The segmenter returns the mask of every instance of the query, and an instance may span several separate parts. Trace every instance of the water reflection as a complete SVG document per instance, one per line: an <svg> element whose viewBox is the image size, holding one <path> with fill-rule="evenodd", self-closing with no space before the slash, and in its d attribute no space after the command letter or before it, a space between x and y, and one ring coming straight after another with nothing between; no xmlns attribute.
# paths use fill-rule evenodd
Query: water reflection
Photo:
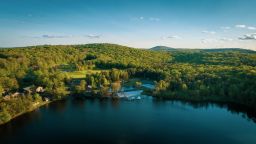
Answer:
<svg viewBox="0 0 256 144"><path fill-rule="evenodd" d="M61 100L51 103L53 104L48 105L50 106L46 108L50 109L55 112L61 113L65 112L66 108L67 108L68 100L64 99L65 100Z"/></svg>
<svg viewBox="0 0 256 144"><path fill-rule="evenodd" d="M99 106L101 110L105 110L106 109L108 105L108 101L104 99L100 99L99 102Z"/></svg>
<svg viewBox="0 0 256 144"><path fill-rule="evenodd" d="M188 101L170 100L166 100L156 99L149 96L145 96L143 97L145 98L140 101L131 101L133 103L142 103L144 102L140 102L144 100L148 101L152 101L153 106L156 108L166 106L177 109L178 110L187 111L189 110L187 106L190 106L195 109L202 109L202 108L206 110L212 107L218 107L226 110L233 114L239 115L244 118L255 123L256 123L256 110L251 108L236 104L228 103L204 102L194 102ZM71 102L73 107L84 108L87 102L93 105L97 102L101 110L105 110L109 105L110 104L112 108L118 109L119 108L121 104L120 103L126 100L116 99L87 99L73 98ZM55 110L60 111L60 112L64 111L67 103L66 101L62 101L54 106Z"/></svg>
<svg viewBox="0 0 256 144"><path fill-rule="evenodd" d="M122 99L91 99L71 98L66 100L54 102L47 106L45 106L36 111L21 116L7 124L0 127L0 138L2 143L7 143L11 141L14 143L19 143L20 139L25 140L32 138L33 142L42 138L41 131L44 135L43 139L45 143L57 139L64 142L73 142L81 140L84 143L119 143L121 139L125 143L147 143L165 143L178 142L182 141L187 144L190 141L206 143L208 142L217 143L221 141L228 143L236 143L237 141L229 137L228 133L240 135L250 134L250 138L255 142L254 134L256 131L256 125L243 119L242 117L255 122L255 111L238 105L217 103L205 103L166 100L161 100L150 97L146 97L140 100L129 101ZM204 138L203 142L197 139L202 136ZM241 117L237 117L229 114L230 112ZM213 137L219 138L211 141ZM189 138L183 141L183 137ZM215 118L217 118L218 123L216 123Z"/></svg>
<svg viewBox="0 0 256 144"><path fill-rule="evenodd" d="M9 135L10 135L15 132L25 127L26 127L26 125L31 123L34 122L39 121L41 118L41 114L39 110L35 110L35 111L24 114L3 125L0 125L0 139L4 138L4 136Z"/></svg>
<svg viewBox="0 0 256 144"><path fill-rule="evenodd" d="M236 114L241 116L249 121L251 121L252 120L255 124L256 122L256 109L250 108L245 106L232 103L228 103L206 102L197 102L187 101L171 100L153 99L153 101L152 101L155 107L161 107L164 105L172 106L173 107L177 109L183 110L187 110L186 107L188 105L196 109L199 109L203 108L207 110L210 107L218 107L224 109L226 109L233 114ZM181 104L182 105L177 105L177 104Z"/></svg>
<svg viewBox="0 0 256 144"><path fill-rule="evenodd" d="M189 109L185 106L191 106L192 108L199 109L206 109L206 110L211 107L218 107L224 109L226 109L233 114L235 114L239 115L248 120L251 120L256 123L256 110L248 107L236 104L229 103L203 102L180 101L178 100L164 100L152 98L149 96L145 96L143 97L147 99L146 100L152 101L154 107L161 107L166 106L185 111ZM72 101L72 105L76 107L83 108L86 103L88 102L92 104L96 103L95 102L99 103L99 107L103 110L107 108L109 103L110 105L111 103L111 107L117 109L120 105L120 101L124 101L125 100L115 99L87 99L73 98ZM59 102L53 106L56 111L61 112L65 111L65 106L66 108L67 101L62 101L60 102ZM139 101L132 101L134 103Z"/></svg>
<svg viewBox="0 0 256 144"><path fill-rule="evenodd" d="M118 99L112 99L111 102L112 107L114 108L118 108L120 103L120 100Z"/></svg>
<svg viewBox="0 0 256 144"><path fill-rule="evenodd" d="M83 108L85 105L86 104L84 99L76 98L74 98L74 100L73 98L71 102L72 106L79 108Z"/></svg>

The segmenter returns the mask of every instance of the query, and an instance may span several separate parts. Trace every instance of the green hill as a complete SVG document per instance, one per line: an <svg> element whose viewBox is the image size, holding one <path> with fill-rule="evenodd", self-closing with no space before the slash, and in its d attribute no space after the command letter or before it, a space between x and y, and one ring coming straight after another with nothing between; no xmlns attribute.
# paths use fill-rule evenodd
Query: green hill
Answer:
<svg viewBox="0 0 256 144"><path fill-rule="evenodd" d="M173 51L177 50L177 49L165 46L155 46L157 47L150 48L150 50L157 51Z"/></svg>
<svg viewBox="0 0 256 144"><path fill-rule="evenodd" d="M134 48L112 44L86 44L84 45L47 45L17 48L6 48L0 49L0 123L6 122L22 112L30 110L34 103L40 101L45 97L49 97L52 100L61 99L73 93L84 94L88 86L92 87L90 95L103 96L111 86L119 86L115 83L131 78L148 79L155 81L156 86L153 91L147 92L151 95L158 98L164 98L197 101L212 101L228 103L230 102L256 109L256 55L254 51L239 49L176 49L165 47L156 47L150 50ZM23 93L23 88L27 87L32 85L35 87L42 86L45 90L43 94L29 93L15 98L10 101L6 100L6 96L19 92ZM72 77L70 73L80 75Z"/></svg>
<svg viewBox="0 0 256 144"><path fill-rule="evenodd" d="M164 51L168 52L179 51L196 52L201 52L199 51L208 52L232 52L247 53L251 53L255 54L256 52L256 51L246 49L238 48L213 48L199 49L183 48L175 48L164 46L155 46L157 47L150 48L150 50L155 51Z"/></svg>

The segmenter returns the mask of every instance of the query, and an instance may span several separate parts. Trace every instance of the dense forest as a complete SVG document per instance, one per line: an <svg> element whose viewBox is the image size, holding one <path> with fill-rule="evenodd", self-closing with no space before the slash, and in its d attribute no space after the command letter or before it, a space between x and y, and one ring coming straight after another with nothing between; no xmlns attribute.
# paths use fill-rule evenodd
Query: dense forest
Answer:
<svg viewBox="0 0 256 144"><path fill-rule="evenodd" d="M243 105L251 108L256 109L256 52L247 50L235 49L226 50L224 49L212 50L208 49L204 50L180 50L176 49L168 50L155 48L150 50L131 48L123 46L111 44L88 44L84 45L60 45L52 46L48 45L19 48L6 48L0 49L0 124L8 121L12 118L26 111L28 111L46 102L62 99L69 95L79 95L88 94L96 97L105 96L113 96L120 88L123 81L127 81L131 78L149 79L155 82L155 88L150 93L153 97L165 99L174 99L194 101L230 102ZM72 72L82 72L83 77L73 77ZM111 95L108 93L110 88L112 91Z"/></svg>

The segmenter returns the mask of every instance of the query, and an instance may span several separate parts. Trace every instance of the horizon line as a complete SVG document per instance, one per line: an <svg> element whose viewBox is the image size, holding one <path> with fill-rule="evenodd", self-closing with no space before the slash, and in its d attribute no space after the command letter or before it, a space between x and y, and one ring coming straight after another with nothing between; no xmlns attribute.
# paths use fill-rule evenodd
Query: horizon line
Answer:
<svg viewBox="0 0 256 144"><path fill-rule="evenodd" d="M19 46L3 47L0 46L0 49L11 48L24 48L29 47L46 46L75 46L82 45L99 44L109 44L123 46L131 48L144 49L150 49L156 47L163 47L177 49L192 49L190 50L197 49L240 49L256 51L256 50L247 48L239 47L222 47L224 48L218 47L210 47L198 48L200 47L196 48L191 48L179 47L175 47L163 45L156 45L152 47L143 47L145 48L140 47L136 47L123 44L113 43L82 43L80 44L45 44L33 45Z"/></svg>

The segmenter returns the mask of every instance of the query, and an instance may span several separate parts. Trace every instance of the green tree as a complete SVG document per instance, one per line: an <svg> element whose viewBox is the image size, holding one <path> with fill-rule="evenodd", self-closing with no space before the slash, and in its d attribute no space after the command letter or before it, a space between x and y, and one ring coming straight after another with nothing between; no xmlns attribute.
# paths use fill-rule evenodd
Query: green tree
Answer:
<svg viewBox="0 0 256 144"><path fill-rule="evenodd" d="M127 81L129 79L129 75L127 71L126 71L122 73L122 78Z"/></svg>
<svg viewBox="0 0 256 144"><path fill-rule="evenodd" d="M4 90L2 86L0 84L0 97L1 99L3 92L4 94Z"/></svg>
<svg viewBox="0 0 256 144"><path fill-rule="evenodd" d="M138 81L135 82L135 87L140 88L142 85L142 83Z"/></svg>
<svg viewBox="0 0 256 144"><path fill-rule="evenodd" d="M38 102L41 102L42 101L42 97L37 93L36 92L33 96L34 100Z"/></svg>
<svg viewBox="0 0 256 144"><path fill-rule="evenodd" d="M0 111L0 124L4 123L8 121L12 118L10 114L9 114L7 110L3 109L4 110Z"/></svg>
<svg viewBox="0 0 256 144"><path fill-rule="evenodd" d="M80 91L85 91L86 89L86 81L85 80L81 80L79 87L80 85Z"/></svg>
<svg viewBox="0 0 256 144"><path fill-rule="evenodd" d="M109 95L109 87L105 86L102 86L100 89L100 94L101 96L105 96Z"/></svg>
<svg viewBox="0 0 256 144"><path fill-rule="evenodd" d="M104 75L101 79L101 84L104 86L108 86L110 83Z"/></svg>
<svg viewBox="0 0 256 144"><path fill-rule="evenodd" d="M184 82L181 86L181 89L184 91L186 91L188 88L186 84Z"/></svg>
<svg viewBox="0 0 256 144"><path fill-rule="evenodd" d="M54 80L54 84L52 90L50 92L54 97L56 99L60 99L67 96L69 93L70 92L66 90L68 89L66 88L64 83L63 82Z"/></svg>
<svg viewBox="0 0 256 144"><path fill-rule="evenodd" d="M120 72L116 69L112 69L111 74L112 81L119 81L120 79Z"/></svg>
<svg viewBox="0 0 256 144"><path fill-rule="evenodd" d="M85 92L86 88L86 81L85 80L81 80L79 86L78 84L75 88L75 92L77 93L81 93Z"/></svg>
<svg viewBox="0 0 256 144"><path fill-rule="evenodd" d="M155 87L156 91L162 91L167 89L169 85L169 83L163 80L160 80L156 85L156 89Z"/></svg>
<svg viewBox="0 0 256 144"><path fill-rule="evenodd" d="M113 82L111 86L113 94L115 94L119 91L121 87L121 83L119 82L114 82L114 84Z"/></svg>

